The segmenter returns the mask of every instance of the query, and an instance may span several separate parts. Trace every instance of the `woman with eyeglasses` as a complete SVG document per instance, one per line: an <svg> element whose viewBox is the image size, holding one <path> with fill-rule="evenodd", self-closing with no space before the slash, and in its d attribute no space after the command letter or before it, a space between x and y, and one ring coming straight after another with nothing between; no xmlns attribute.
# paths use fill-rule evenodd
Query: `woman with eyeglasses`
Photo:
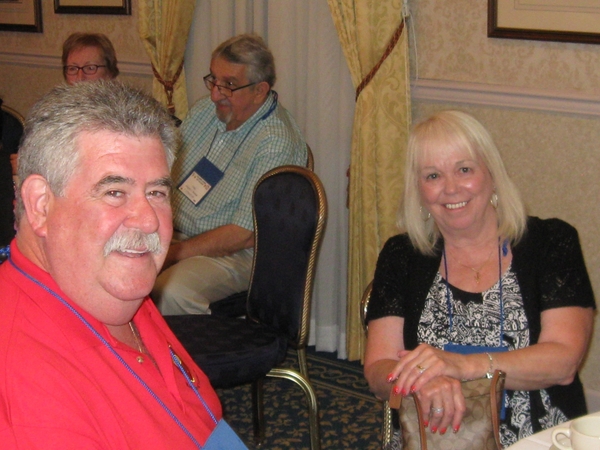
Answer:
<svg viewBox="0 0 600 450"><path fill-rule="evenodd" d="M101 79L113 79L117 77L119 73L116 55L113 45L106 35L98 33L81 33L77 32L70 35L65 41L63 45L62 61L63 65L63 76L68 84L73 84L80 81L89 81Z"/></svg>

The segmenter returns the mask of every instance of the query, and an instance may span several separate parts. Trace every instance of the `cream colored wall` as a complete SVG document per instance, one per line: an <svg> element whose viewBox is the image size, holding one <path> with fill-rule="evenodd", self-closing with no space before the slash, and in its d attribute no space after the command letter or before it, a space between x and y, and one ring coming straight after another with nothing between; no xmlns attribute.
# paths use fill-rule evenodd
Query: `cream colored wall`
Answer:
<svg viewBox="0 0 600 450"><path fill-rule="evenodd" d="M437 102L419 95L418 80L414 88L413 112L415 121L439 109L456 108L473 114L489 129L501 151L508 170L519 187L531 214L543 217L559 217L576 226L579 232L588 269L596 296L600 297L600 115L530 110L525 101L523 107L504 107L493 101L486 105L486 101L466 103L459 99L452 102ZM413 79L417 72L422 84L432 82L479 83L491 86L490 91L519 89L523 93L547 94L550 102L557 97L578 99L579 106L589 100L596 111L600 102L600 45L496 39L487 38L487 2L467 0L409 0L415 29L418 63L412 50ZM586 388L600 391L600 320L596 316L596 331L582 375Z"/></svg>
<svg viewBox="0 0 600 450"><path fill-rule="evenodd" d="M134 85L151 91L152 78L149 61L137 31L137 0L132 0L132 16L120 15L54 14L54 0L42 0L42 15L43 33L31 33L0 31L0 96L7 104L25 115L29 109L41 95L57 84L63 81L60 60L63 42L69 34L76 31L87 32L100 32L106 34L111 40L115 48L121 72L120 79Z"/></svg>

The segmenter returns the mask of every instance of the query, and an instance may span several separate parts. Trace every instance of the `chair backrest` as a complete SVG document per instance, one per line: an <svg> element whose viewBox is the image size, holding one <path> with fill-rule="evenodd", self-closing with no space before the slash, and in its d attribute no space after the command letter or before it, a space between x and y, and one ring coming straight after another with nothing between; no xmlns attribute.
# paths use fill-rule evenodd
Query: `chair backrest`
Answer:
<svg viewBox="0 0 600 450"><path fill-rule="evenodd" d="M254 191L253 200L255 238L254 258L247 303L248 317L288 337L289 344L300 349L307 345L313 283L318 253L326 222L327 204L324 188L314 172L299 166L281 166L268 172L258 181Z"/></svg>
<svg viewBox="0 0 600 450"><path fill-rule="evenodd" d="M17 153L24 128L24 120L23 116L13 109L3 104L0 107L0 118L2 121L0 129L3 130L1 134L3 151L9 153Z"/></svg>

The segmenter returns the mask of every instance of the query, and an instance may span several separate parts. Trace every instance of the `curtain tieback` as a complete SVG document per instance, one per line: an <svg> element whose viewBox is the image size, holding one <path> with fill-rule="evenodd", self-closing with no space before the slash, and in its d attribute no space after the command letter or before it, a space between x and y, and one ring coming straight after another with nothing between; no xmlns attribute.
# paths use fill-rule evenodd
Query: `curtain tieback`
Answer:
<svg viewBox="0 0 600 450"><path fill-rule="evenodd" d="M183 69L184 60L183 59L180 65L172 80L170 81L165 81L160 75L152 63L152 68L155 78L163 85L167 99L167 108L169 112L173 115L175 114L175 105L173 104L173 100L174 86L178 79Z"/></svg>
<svg viewBox="0 0 600 450"><path fill-rule="evenodd" d="M359 85L356 89L355 101L357 101L359 96L362 91L374 77L383 63L391 53L395 47L402 33L404 26L404 18L402 20L392 36L389 42L385 51L379 61L363 79Z"/></svg>

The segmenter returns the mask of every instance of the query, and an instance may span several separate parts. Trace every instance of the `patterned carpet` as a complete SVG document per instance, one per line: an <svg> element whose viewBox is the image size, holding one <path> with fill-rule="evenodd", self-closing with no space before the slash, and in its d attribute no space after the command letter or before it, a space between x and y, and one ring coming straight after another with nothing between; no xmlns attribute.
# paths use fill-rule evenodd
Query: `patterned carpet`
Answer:
<svg viewBox="0 0 600 450"><path fill-rule="evenodd" d="M335 353L314 352L314 348L309 348L308 356L309 374L318 399L320 418L322 448L334 450L363 450L380 448L380 434L382 418L382 406L369 391L359 363L336 359ZM269 450L310 449L307 408L304 395L301 389L290 381L272 378L266 378L265 383L265 404L266 436L262 449ZM250 385L224 390L217 390L222 402L226 419L250 449L255 449L253 440ZM287 365L297 367L296 354L290 354L286 361Z"/></svg>

